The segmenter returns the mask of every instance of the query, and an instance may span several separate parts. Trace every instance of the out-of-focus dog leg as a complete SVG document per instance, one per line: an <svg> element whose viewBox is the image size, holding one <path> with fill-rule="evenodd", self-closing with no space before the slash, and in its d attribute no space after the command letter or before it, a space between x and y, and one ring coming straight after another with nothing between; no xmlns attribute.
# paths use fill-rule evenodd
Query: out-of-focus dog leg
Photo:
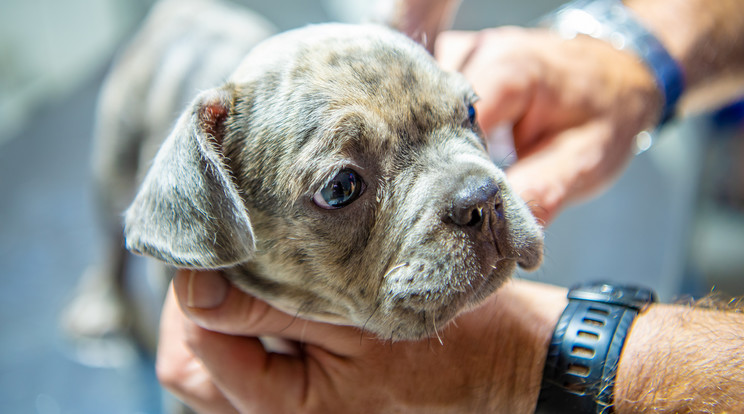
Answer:
<svg viewBox="0 0 744 414"><path fill-rule="evenodd" d="M120 79L127 71L120 70L109 77L103 87L99 98L93 144L93 188L99 222L103 237L102 260L90 266L81 279L74 298L63 313L63 329L77 348L76 356L83 362L93 365L123 365L129 357L123 349L133 350L129 329L131 325L130 301L126 291L126 272L131 254L123 249L123 231L121 213L131 199L137 185L137 172L140 167L140 151L145 134L141 122L142 114L130 113L139 106L133 104L142 97L136 95L146 87L136 83L147 83L146 79L133 83L131 78L124 81Z"/></svg>

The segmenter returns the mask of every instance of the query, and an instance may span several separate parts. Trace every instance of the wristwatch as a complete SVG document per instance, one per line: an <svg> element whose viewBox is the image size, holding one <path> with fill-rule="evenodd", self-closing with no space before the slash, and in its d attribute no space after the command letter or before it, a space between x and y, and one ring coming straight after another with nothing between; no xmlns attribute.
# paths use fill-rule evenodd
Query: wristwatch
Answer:
<svg viewBox="0 0 744 414"><path fill-rule="evenodd" d="M590 413L607 414L612 412L613 393L617 366L625 340L634 319L643 308L656 301L656 296L651 290L640 287L615 285L603 282L574 285L568 292L569 303L557 323L548 351L536 413L545 414L569 413L573 414Z"/></svg>

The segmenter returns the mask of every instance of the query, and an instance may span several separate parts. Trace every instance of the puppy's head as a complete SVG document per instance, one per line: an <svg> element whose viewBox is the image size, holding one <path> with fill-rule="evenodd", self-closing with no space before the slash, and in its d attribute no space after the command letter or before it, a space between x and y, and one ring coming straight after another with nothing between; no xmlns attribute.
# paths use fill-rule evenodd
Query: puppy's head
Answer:
<svg viewBox="0 0 744 414"><path fill-rule="evenodd" d="M460 75L442 72L425 50L398 33L371 26L320 25L275 36L251 52L226 86L200 94L165 142L126 216L127 247L181 267L222 268L236 285L282 309L310 318L360 326L384 338L407 339L431 335L460 311L474 305L495 290L520 265L529 269L541 263L542 233L522 201L510 191L503 173L490 161L475 120L474 93Z"/></svg>

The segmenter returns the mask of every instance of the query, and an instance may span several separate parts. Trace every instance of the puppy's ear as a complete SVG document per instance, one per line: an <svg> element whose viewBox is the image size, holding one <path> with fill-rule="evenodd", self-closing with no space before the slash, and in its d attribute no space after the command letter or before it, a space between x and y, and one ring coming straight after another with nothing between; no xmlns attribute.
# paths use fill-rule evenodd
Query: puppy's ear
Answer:
<svg viewBox="0 0 744 414"><path fill-rule="evenodd" d="M125 234L127 248L137 253L149 255L174 265L183 267L214 268L224 267L248 260L252 257L255 247L251 224L246 210L221 153L226 123L232 109L234 91L227 87L202 93L181 117L173 131L160 149L136 196L125 217Z"/></svg>

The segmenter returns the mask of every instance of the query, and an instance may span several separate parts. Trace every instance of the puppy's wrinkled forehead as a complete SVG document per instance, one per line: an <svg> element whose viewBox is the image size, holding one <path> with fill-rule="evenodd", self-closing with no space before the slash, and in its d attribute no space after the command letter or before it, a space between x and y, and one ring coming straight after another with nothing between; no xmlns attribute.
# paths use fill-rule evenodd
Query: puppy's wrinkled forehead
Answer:
<svg viewBox="0 0 744 414"><path fill-rule="evenodd" d="M348 108L365 116L367 122L384 124L393 129L434 128L451 120L452 112L457 105L462 105L467 89L457 84L454 76L448 76L437 68L430 56L417 57L422 54L420 50L411 50L381 41L377 42L360 43L352 39L338 39L320 53L316 51L305 51L306 58L293 74L295 79L312 79L316 92L334 90L329 96L331 106L337 109Z"/></svg>
<svg viewBox="0 0 744 414"><path fill-rule="evenodd" d="M253 124L267 124L267 129L284 130L287 136L295 136L293 164L297 167L286 170L297 183L297 168L303 168L306 173L298 192L304 191L328 177L330 169L338 168L351 153L388 153L405 154L411 152L401 147L423 145L432 136L429 132L442 126L460 122L467 117L467 103L475 96L466 81L458 74L443 72L424 49L403 35L375 26L322 25L280 35L261 45L251 52L230 80L236 84L253 84L257 88L255 104L270 110L252 112L256 114L268 114L265 120L252 120ZM290 118L295 125L275 125Z"/></svg>

